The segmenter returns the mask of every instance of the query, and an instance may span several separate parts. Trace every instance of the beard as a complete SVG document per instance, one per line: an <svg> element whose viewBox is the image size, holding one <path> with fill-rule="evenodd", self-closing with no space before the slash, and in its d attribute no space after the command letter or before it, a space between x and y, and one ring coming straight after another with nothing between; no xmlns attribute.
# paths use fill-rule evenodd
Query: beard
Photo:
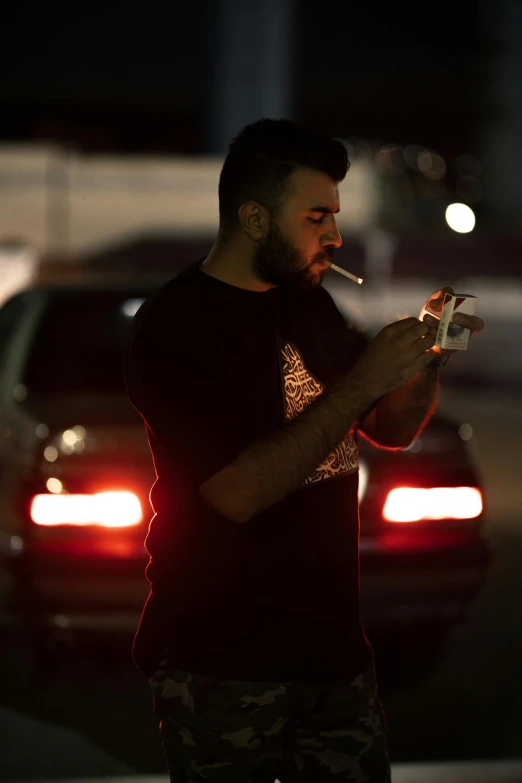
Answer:
<svg viewBox="0 0 522 783"><path fill-rule="evenodd" d="M311 267L316 263L332 259L334 247L326 247L308 262L299 249L283 236L277 225L271 224L267 237L258 244L255 250L252 265L253 273L259 280L273 285L282 286L294 289L311 289L320 286L326 270L316 273L311 273Z"/></svg>

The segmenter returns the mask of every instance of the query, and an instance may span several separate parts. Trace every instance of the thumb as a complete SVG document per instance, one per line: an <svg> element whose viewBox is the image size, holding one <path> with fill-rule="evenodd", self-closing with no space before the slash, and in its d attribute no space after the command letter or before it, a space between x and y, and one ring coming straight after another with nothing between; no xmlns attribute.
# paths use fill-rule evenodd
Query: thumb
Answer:
<svg viewBox="0 0 522 783"><path fill-rule="evenodd" d="M431 297L427 305L429 309L437 311L442 310L443 305L444 301L444 297L446 293L453 295L454 291L452 287L447 286L435 292Z"/></svg>

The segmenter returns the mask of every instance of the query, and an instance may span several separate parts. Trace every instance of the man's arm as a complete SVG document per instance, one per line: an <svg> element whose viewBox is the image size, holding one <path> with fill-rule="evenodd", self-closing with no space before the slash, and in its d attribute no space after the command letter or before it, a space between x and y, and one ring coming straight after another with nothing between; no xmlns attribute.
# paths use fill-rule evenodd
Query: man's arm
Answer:
<svg viewBox="0 0 522 783"><path fill-rule="evenodd" d="M383 396L375 406L360 423L359 430L363 436L375 445L382 448L393 450L404 448L411 444L426 425L435 410L439 385L439 369L420 371L401 387Z"/></svg>
<svg viewBox="0 0 522 783"><path fill-rule="evenodd" d="M352 424L356 421L384 394L403 385L408 379L426 367L433 356L425 349L433 345L432 337L426 337L429 328L412 317L390 325L382 330L367 347L350 372L343 376L301 414L278 431L244 449L234 461L208 479L199 488L200 495L222 515L236 522L246 522L299 487L312 472L341 441Z"/></svg>
<svg viewBox="0 0 522 783"><path fill-rule="evenodd" d="M237 522L247 522L258 513L274 504L298 487L342 440L351 426L374 401L372 395L361 386L354 375L342 378L295 419L268 437L254 443L242 452L235 461L213 476L200 487L200 494L223 515Z"/></svg>

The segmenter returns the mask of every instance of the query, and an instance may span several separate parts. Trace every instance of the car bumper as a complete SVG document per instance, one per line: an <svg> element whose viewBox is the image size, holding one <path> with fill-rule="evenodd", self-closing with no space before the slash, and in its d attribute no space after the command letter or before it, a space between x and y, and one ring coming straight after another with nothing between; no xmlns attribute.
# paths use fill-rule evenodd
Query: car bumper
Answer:
<svg viewBox="0 0 522 783"><path fill-rule="evenodd" d="M438 622L451 624L463 619L485 582L491 555L490 547L485 540L479 539L472 544L456 549L442 549L438 551L411 552L397 551L376 551L375 546L365 550L363 542L361 548L361 615L366 629L385 630L399 626Z"/></svg>
<svg viewBox="0 0 522 783"><path fill-rule="evenodd" d="M74 610L70 610L59 613L43 613L40 618L39 627L52 632L70 632L76 634L99 634L115 636L133 634L137 630L141 612L116 612L108 610L99 613Z"/></svg>
<svg viewBox="0 0 522 783"><path fill-rule="evenodd" d="M10 564L10 598L0 614L0 623L10 625L28 625L43 629L80 632L126 633L135 631L149 591L149 584L145 576L145 569L148 559L142 543L137 542L135 546L127 546L121 556L104 556L100 553L77 556L69 552L29 550Z"/></svg>
<svg viewBox="0 0 522 783"><path fill-rule="evenodd" d="M394 628L398 626L438 621L452 623L464 617L484 583L491 555L488 542L478 538L459 547L437 549L425 541L424 551L407 550L396 536L391 547L387 541L373 537L367 540L361 538L361 616L367 630ZM22 587L22 594L3 618L18 618L46 628L76 631L100 631L108 633L125 633L135 630L149 591L149 584L144 574L147 558L142 543L136 545L133 557L111 558L38 558L18 563L18 582Z"/></svg>

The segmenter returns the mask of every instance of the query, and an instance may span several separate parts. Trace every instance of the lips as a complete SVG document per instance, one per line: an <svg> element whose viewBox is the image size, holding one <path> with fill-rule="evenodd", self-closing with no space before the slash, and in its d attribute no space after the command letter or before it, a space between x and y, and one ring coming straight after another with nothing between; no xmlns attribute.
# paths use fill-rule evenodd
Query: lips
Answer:
<svg viewBox="0 0 522 783"><path fill-rule="evenodd" d="M330 262L330 256L324 254L320 256L316 256L310 265L311 266L313 266L313 264L325 264L327 267Z"/></svg>

